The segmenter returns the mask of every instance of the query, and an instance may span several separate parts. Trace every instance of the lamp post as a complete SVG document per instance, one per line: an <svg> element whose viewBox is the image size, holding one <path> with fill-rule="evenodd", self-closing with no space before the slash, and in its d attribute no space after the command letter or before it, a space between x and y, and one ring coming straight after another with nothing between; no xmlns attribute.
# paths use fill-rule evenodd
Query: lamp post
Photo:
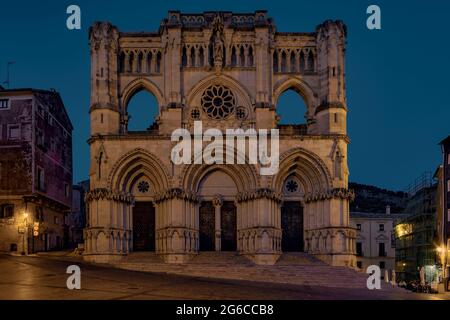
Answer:
<svg viewBox="0 0 450 320"><path fill-rule="evenodd" d="M441 266L442 264L443 277L444 287L444 291L447 291L448 281L449 276L447 268L447 264L448 250L445 244L443 244L437 248L437 251L439 255Z"/></svg>
<svg viewBox="0 0 450 320"><path fill-rule="evenodd" d="M23 238L22 255L26 255L25 247L26 239L28 232L28 220L27 222L28 217L28 213L25 211L23 215L24 219L24 226L23 230L24 230L23 234ZM28 252L28 247L27 250Z"/></svg>

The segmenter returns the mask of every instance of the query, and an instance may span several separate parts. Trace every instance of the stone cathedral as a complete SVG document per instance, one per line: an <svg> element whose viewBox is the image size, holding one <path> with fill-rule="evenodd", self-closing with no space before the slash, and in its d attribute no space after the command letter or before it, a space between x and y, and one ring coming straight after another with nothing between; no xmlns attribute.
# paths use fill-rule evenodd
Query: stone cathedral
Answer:
<svg viewBox="0 0 450 320"><path fill-rule="evenodd" d="M206 12L198 14L184 14L178 11L170 11L157 32L121 32L108 22L94 23L89 34L91 60L90 147L90 190L86 197L88 212L85 233L85 259L98 262L113 262L137 251L149 251L159 255L168 263L185 263L203 251L231 251L248 258L257 264L273 265L284 251L305 252L333 265L354 267L356 230L349 226L349 202L355 196L348 189L347 149L345 67L346 26L340 21L326 21L318 26L314 32L279 32L266 11L243 14L228 12ZM259 164L191 164L175 165L171 159L171 151L175 144L170 138L174 130L182 128L193 132L194 121L202 121L204 130L210 128L279 129L279 171L274 175L260 175ZM158 102L158 116L146 131L128 131L129 114L127 108L132 97L142 90L150 92ZM279 98L286 90L294 90L306 104L305 123L280 124L276 106Z"/></svg>

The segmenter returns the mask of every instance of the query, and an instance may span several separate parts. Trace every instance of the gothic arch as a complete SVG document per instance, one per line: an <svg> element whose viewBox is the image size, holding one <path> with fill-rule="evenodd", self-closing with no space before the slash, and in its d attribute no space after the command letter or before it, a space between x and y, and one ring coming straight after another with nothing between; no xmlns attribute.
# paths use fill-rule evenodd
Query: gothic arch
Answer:
<svg viewBox="0 0 450 320"><path fill-rule="evenodd" d="M297 77L290 77L282 79L277 82L274 87L273 93L273 97L274 105L276 106L278 102L279 97L287 90L292 89L298 93L304 100L307 107L308 112L308 116L310 117L314 116L314 111L316 104L317 106L316 99L316 95L311 87L303 80Z"/></svg>
<svg viewBox="0 0 450 320"><path fill-rule="evenodd" d="M198 82L189 92L186 96L186 102L189 107L191 107L195 99L202 95L205 89L211 85L217 84L226 86L230 88L238 97L238 102L248 108L250 113L253 113L253 101L252 97L250 93L240 82L233 78L229 76L221 74L220 76L214 75L208 76Z"/></svg>
<svg viewBox="0 0 450 320"><path fill-rule="evenodd" d="M277 192L283 192L283 185L286 178L292 175L296 176L302 184L302 188L305 194L305 195L329 191L332 187L331 183L332 179L330 173L324 162L315 154L303 148L295 148L284 153L280 158L280 162L279 171L276 176L272 178L271 187Z"/></svg>
<svg viewBox="0 0 450 320"><path fill-rule="evenodd" d="M168 171L162 163L160 159L151 153L143 149L138 148L127 153L120 158L113 167L108 178L108 184L112 190L115 190L129 192L135 183L140 177L145 176L149 179L155 191L158 192L168 189L170 184Z"/></svg>
<svg viewBox="0 0 450 320"><path fill-rule="evenodd" d="M158 86L150 80L145 78L140 77L135 79L128 83L125 87L120 93L121 111L126 112L129 102L133 96L141 90L145 90L154 95L158 103L159 111L164 104L164 98L162 93Z"/></svg>
<svg viewBox="0 0 450 320"><path fill-rule="evenodd" d="M232 148L226 146L224 154L224 163L226 162L226 152L235 152L235 162L238 158L244 160L246 164L236 164L230 165L226 164L214 164L210 165L204 164L195 164L195 159L201 159L202 153L193 155L192 161L190 165L185 165L181 173L180 183L180 187L186 190L197 191L201 182L206 175L215 170L221 170L229 175L233 180L239 192L253 190L260 187L260 183L257 172L254 165L248 164L249 158Z"/></svg>

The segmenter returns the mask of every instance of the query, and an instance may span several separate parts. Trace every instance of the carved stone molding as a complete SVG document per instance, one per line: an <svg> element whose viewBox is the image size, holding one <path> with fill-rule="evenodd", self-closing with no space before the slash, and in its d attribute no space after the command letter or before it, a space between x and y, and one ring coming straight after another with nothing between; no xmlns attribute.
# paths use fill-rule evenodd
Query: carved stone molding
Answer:
<svg viewBox="0 0 450 320"><path fill-rule="evenodd" d="M91 47L92 48L98 49L102 43L108 50L110 48L117 51L118 45L119 33L116 27L111 24L107 22L96 22L90 27L89 32L89 39Z"/></svg>
<svg viewBox="0 0 450 320"><path fill-rule="evenodd" d="M86 193L85 197L85 201L87 202L91 202L94 200L108 200L122 202L129 204L132 204L134 201L134 197L131 193L119 192L115 192L107 188L96 188Z"/></svg>
<svg viewBox="0 0 450 320"><path fill-rule="evenodd" d="M326 192L320 192L308 195L305 198L305 203L308 203L318 201L334 199L342 199L346 200L353 201L355 197L355 194L353 190L351 190L343 188L335 188Z"/></svg>
<svg viewBox="0 0 450 320"><path fill-rule="evenodd" d="M212 202L213 202L214 207L221 207L223 204L223 199L221 195L215 195L215 196Z"/></svg>
<svg viewBox="0 0 450 320"><path fill-rule="evenodd" d="M186 191L180 188L171 188L157 194L154 199L155 203L159 203L164 201L177 198L175 199L180 199L196 203L200 202L200 200L199 196L195 193L190 191Z"/></svg>
<svg viewBox="0 0 450 320"><path fill-rule="evenodd" d="M281 202L283 198L281 193L278 193L273 190L269 188L261 188L253 191L249 191L241 192L236 196L236 199L238 203L247 201L252 200L260 199L264 198L276 201L277 202Z"/></svg>

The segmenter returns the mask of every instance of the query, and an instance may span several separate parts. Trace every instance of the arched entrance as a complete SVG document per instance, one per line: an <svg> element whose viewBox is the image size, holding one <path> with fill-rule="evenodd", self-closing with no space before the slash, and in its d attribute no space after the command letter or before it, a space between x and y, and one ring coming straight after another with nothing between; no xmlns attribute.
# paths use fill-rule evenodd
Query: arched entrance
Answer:
<svg viewBox="0 0 450 320"><path fill-rule="evenodd" d="M155 196L163 190L167 190L168 185L167 172L159 159L151 153L146 150L140 149L134 149L121 157L114 166L109 178L111 189L121 190L125 194L131 195L133 200L127 206L117 207L117 215L112 218L113 223L118 226L129 232L129 251L158 251L157 237L158 221L161 223L161 211L156 207Z"/></svg>
<svg viewBox="0 0 450 320"><path fill-rule="evenodd" d="M200 251L237 251L237 211L234 199L237 193L237 189L235 184L231 177L226 173L220 170L216 170L207 174L201 181L199 189L199 193L203 200L199 210L199 220L200 242L199 247Z"/></svg>

